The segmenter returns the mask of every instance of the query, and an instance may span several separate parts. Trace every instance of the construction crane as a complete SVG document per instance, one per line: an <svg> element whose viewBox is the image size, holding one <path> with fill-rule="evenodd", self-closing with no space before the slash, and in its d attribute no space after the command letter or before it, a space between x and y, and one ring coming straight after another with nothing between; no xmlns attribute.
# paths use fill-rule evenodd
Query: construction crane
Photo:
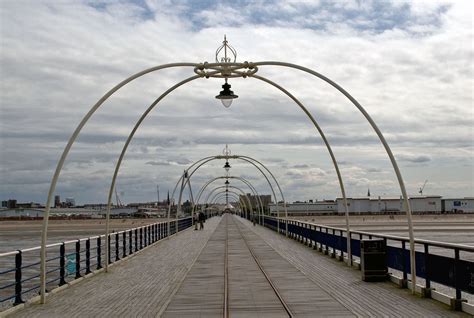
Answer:
<svg viewBox="0 0 474 318"><path fill-rule="evenodd" d="M116 201L117 207L122 207L122 202L121 202L119 197L117 193L117 192L116 188L115 191Z"/></svg>
<svg viewBox="0 0 474 318"><path fill-rule="evenodd" d="M418 191L420 195L423 195L423 191L428 180L425 180L425 181L422 187L418 189L420 190Z"/></svg>

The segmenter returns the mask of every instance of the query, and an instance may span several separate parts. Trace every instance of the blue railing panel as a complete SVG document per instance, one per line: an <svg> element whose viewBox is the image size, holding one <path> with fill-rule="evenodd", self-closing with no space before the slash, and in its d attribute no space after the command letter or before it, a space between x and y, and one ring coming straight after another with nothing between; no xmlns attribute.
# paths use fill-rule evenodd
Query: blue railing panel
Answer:
<svg viewBox="0 0 474 318"><path fill-rule="evenodd" d="M351 239L351 252L353 256L361 257L359 256L361 256L360 241L360 240L355 239Z"/></svg>
<svg viewBox="0 0 474 318"><path fill-rule="evenodd" d="M428 280L472 294L474 293L474 262L433 254L426 256L425 252L415 251L417 276ZM300 222L298 223L289 221L288 226L289 235L293 234L311 240L320 244L339 251L347 252L347 238L341 235L341 229L328 228L327 232L325 226L314 225L310 225ZM387 267L409 274L411 273L410 268L410 254L408 249L392 246L387 246L387 252L386 261ZM361 257L360 239L351 238L351 251L353 256ZM264 217L264 225L275 230L277 226L277 220L274 218ZM384 238L384 235L370 234L374 238ZM399 242L409 242L404 239L398 239ZM284 222L281 222L281 227L284 228ZM435 242L431 246L437 246ZM427 272L426 265L429 264ZM424 259L428 256L428 260Z"/></svg>

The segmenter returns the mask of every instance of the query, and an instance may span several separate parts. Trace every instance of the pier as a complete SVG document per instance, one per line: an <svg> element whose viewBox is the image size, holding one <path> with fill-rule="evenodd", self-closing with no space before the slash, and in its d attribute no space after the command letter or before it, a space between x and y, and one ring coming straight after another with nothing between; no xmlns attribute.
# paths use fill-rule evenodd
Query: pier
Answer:
<svg viewBox="0 0 474 318"><path fill-rule="evenodd" d="M310 240L292 239L236 215L226 214L209 218L202 231L189 227L175 235L158 240L132 255L109 265L109 272L97 271L58 288L48 295L46 304L31 303L9 309L12 317L130 317L303 317L363 317L367 316L408 317L469 317L466 313L451 310L449 306L433 299L413 295L409 289L402 288L390 281L378 282L365 282L361 280L361 272L355 267L349 267L337 257L331 257L331 253L319 252L319 244Z"/></svg>

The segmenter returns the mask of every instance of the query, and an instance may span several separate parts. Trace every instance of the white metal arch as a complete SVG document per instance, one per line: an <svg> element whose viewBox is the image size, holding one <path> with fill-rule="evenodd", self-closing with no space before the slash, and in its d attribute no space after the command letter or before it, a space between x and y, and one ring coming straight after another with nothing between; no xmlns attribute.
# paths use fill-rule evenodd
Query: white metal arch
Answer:
<svg viewBox="0 0 474 318"><path fill-rule="evenodd" d="M230 75L217 75L214 77L223 77L227 78L238 77L245 77L254 75L258 66L281 66L300 70L313 75L326 82L335 88L352 102L353 105L362 113L374 130L382 143L387 153L397 177L398 182L404 199L408 221L410 241L410 259L412 283L412 291L415 292L416 280L416 274L413 227L412 222L411 209L403 179L397 163L390 148L383 135L376 124L362 106L347 92L340 86L326 77L310 69L294 64L284 62L264 61L265 62L251 63L246 62L242 63L177 63L162 65L147 69L133 75L121 82L104 95L91 109L80 122L70 138L62 154L58 163L49 189L45 212L43 219L43 228L41 250L40 273L41 287L40 291L41 297L41 303L45 303L46 271L45 265L46 255L46 250L47 230L51 203L58 178L68 154L73 144L83 127L99 107L111 96L121 88L130 82L146 74L163 69L173 67L194 67L195 72L199 71L203 72L198 77L210 77L210 73L202 70L226 67L226 72L230 72ZM239 71L241 68L250 70L247 72Z"/></svg>
<svg viewBox="0 0 474 318"><path fill-rule="evenodd" d="M239 193L235 191L232 190L235 189L245 196L247 203L250 205L246 206L250 214L251 208L251 203L249 199L245 195L245 193L242 189L238 188L240 187L232 186L227 192L231 193L235 194L235 195L239 196ZM225 187L224 186L220 186L220 187L213 188L211 194L216 191L221 189ZM225 190L219 192L219 191L215 193L214 197L220 194L226 193L226 192ZM209 202L209 195L206 199L205 202Z"/></svg>
<svg viewBox="0 0 474 318"><path fill-rule="evenodd" d="M222 191L217 193L210 199L208 204L210 205L214 204L217 204L218 199L225 198L226 192L224 191ZM232 198L241 205L241 209L243 205L247 210L247 206L244 200L243 200L234 193L236 192L227 192L228 196L231 198Z"/></svg>
<svg viewBox="0 0 474 318"><path fill-rule="evenodd" d="M234 176L220 176L222 177L217 177L212 179L205 183L201 188L198 193L198 195L196 198L196 202L195 206L199 204L200 199L203 193L208 186L214 182L218 180L225 179L235 179L240 181L247 185L250 189L256 198L256 202L258 200L259 209L261 214L263 215L264 213L264 207L259 194L255 187L247 180L245 178ZM194 211L193 209L193 213L194 215Z"/></svg>
<svg viewBox="0 0 474 318"><path fill-rule="evenodd" d="M228 188L229 191L230 191L229 189L234 189L238 191L245 197L246 197L250 207L252 206L250 201L243 190L239 187L231 185L227 186L220 186L213 188L210 192L206 197L206 200L205 198L204 202L208 202L213 193L218 190Z"/></svg>
<svg viewBox="0 0 474 318"><path fill-rule="evenodd" d="M241 204L243 203L242 200L236 198L235 195L230 195L229 193L229 198L232 198L238 202L239 206L239 214L241 217L243 205L247 209L246 205L245 204ZM210 200L209 205L214 205L218 204L219 200L221 200L225 198L225 196L224 194L220 194L220 195L215 196L215 198Z"/></svg>
<svg viewBox="0 0 474 318"><path fill-rule="evenodd" d="M235 155L230 156L212 156L203 158L192 164L193 170L189 174L189 168L185 170L188 174L188 181L194 173L201 167L205 164L211 161L221 159L238 159L249 163L255 167L264 177L269 185L275 200L278 208L278 200L275 193L273 186L263 170L259 166L252 162L253 158L246 156L243 158L241 158L245 156ZM173 188L172 197L174 197L177 187L184 177L184 173L177 182L174 189ZM281 188L279 187L278 182L272 173L271 175L281 191ZM170 213L171 211L169 207L168 214L168 220L170 217ZM259 164L263 166L268 171L270 170L264 166L260 161ZM285 214L287 218L286 204L285 207ZM186 184L184 183L182 188L184 188ZM286 226L286 234L288 232Z"/></svg>

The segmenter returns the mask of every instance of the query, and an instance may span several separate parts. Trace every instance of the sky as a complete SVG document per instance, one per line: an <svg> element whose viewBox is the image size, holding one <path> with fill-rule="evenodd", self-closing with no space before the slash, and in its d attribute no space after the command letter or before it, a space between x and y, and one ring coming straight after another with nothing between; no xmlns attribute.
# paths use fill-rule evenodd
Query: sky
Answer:
<svg viewBox="0 0 474 318"><path fill-rule="evenodd" d="M319 72L343 87L365 108L385 136L397 160L410 195L419 195L419 188L427 181L423 194L455 198L474 196L473 1L355 1L351 0L331 1L288 0L284 1L183 1L161 0L112 1L49 1L3 0L0 7L0 199L45 203L54 170L68 139L85 114L111 88L132 74L157 65L181 62L195 63L212 62L225 34L237 53L237 62L281 61L297 64ZM237 78L228 80L239 97L226 109L214 97L221 91L222 79L202 78L180 87L164 98L142 123L128 149L117 179L117 192L123 202L143 202L157 200L157 186L161 200L173 189L179 177L190 164L204 157L221 154L227 143L233 154L250 156L264 163L275 174L287 201L332 199L342 196L334 167L318 132L300 108L279 90L254 78ZM275 66L260 66L257 73L283 86L305 105L324 131L338 161L348 197L365 197L369 188L372 196L399 196L401 192L387 154L367 121L348 99L327 83L299 70ZM55 191L61 198L72 197L78 204L106 202L115 165L127 137L142 114L156 98L179 81L194 75L192 66L153 72L137 79L110 97L88 121L67 158ZM231 160L231 175L245 178L262 194L270 194L270 187L257 169L243 161ZM191 178L193 193L197 193L207 180L224 175L223 161L217 160L201 167ZM250 192L244 184L232 179L233 185Z"/></svg>

